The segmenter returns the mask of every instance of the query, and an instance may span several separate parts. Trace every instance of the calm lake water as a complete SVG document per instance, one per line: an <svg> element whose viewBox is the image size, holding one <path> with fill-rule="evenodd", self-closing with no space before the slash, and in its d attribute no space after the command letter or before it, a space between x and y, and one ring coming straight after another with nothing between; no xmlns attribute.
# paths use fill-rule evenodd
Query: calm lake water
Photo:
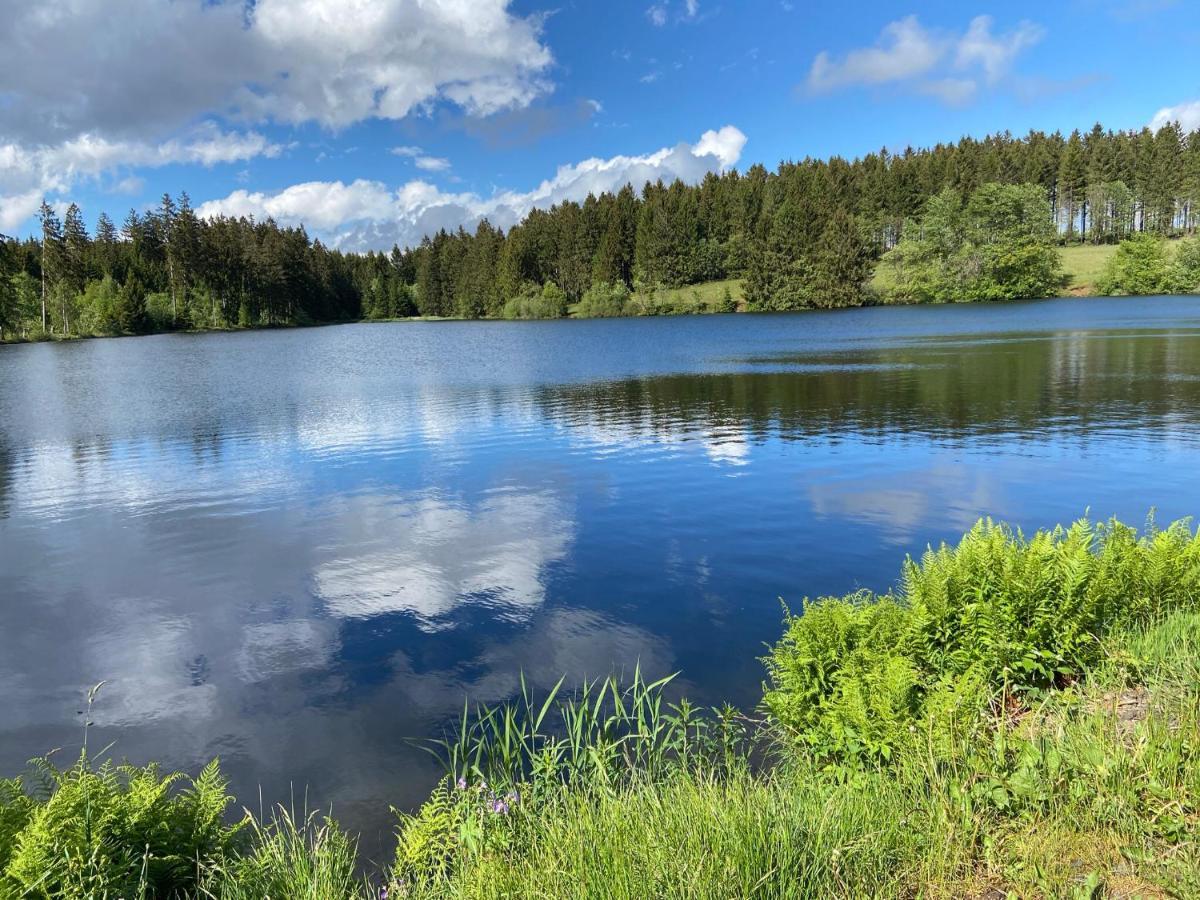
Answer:
<svg viewBox="0 0 1200 900"><path fill-rule="evenodd" d="M365 831L368 847L391 827L386 806L415 804L438 776L431 760L404 739L437 734L468 697L494 702L513 693L521 671L537 687L640 665L654 675L678 670L681 689L702 702L755 703L763 673L757 658L780 631L781 600L891 585L904 555L957 536L983 514L1034 528L1091 514L1141 523L1152 506L1162 521L1200 511L1200 298L1151 298L880 309L786 315L534 323L406 323L215 335L182 335L0 348L0 774L15 774L27 759L56 747L78 752L82 692L103 678L93 740L119 756L193 769L219 754L245 804L303 796Z"/></svg>

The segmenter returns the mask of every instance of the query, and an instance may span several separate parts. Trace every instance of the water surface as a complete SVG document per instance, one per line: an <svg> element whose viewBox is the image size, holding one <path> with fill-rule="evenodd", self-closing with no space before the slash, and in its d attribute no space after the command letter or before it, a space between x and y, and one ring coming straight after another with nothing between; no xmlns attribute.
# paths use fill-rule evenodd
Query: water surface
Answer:
<svg viewBox="0 0 1200 900"><path fill-rule="evenodd" d="M81 692L103 678L94 739L120 756L192 769L218 754L245 802L307 796L375 839L389 829L386 806L417 803L438 773L404 738L436 733L468 696L490 702L512 694L522 670L536 687L640 665L654 675L678 670L681 687L697 700L752 705L759 695L763 646L779 634L781 601L892 584L903 556L957 535L983 514L1038 528L1090 512L1140 523L1152 506L1164 520L1200 511L1200 298L1148 298L862 310L784 315L530 323L408 323L211 335L181 335L0 348L0 775L55 747L78 752Z"/></svg>

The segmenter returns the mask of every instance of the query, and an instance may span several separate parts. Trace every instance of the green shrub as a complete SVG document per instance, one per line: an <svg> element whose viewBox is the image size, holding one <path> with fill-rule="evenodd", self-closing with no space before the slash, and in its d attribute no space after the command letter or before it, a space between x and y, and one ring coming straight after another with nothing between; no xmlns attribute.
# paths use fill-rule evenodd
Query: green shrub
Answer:
<svg viewBox="0 0 1200 900"><path fill-rule="evenodd" d="M1200 291L1200 234L1179 241L1171 268L1170 279L1174 290L1184 293L1195 293Z"/></svg>
<svg viewBox="0 0 1200 900"><path fill-rule="evenodd" d="M565 294L552 282L547 282L540 290L534 285L526 285L518 296L507 301L501 311L504 319L549 319L565 317L567 310L567 302Z"/></svg>
<svg viewBox="0 0 1200 900"><path fill-rule="evenodd" d="M1097 526L1085 520L1028 537L989 520L978 523L957 546L929 550L920 561L906 560L898 592L878 598L865 594L807 604L803 614L788 617L785 635L766 659L771 684L763 700L773 718L805 743L830 753L887 758L922 717L932 711L957 708L965 697L978 704L999 688L1021 695L1043 690L1078 676L1101 661L1101 638L1115 627L1151 622L1174 610L1200 608L1200 538L1182 521L1162 531L1151 528L1143 537L1116 521Z"/></svg>
<svg viewBox="0 0 1200 900"><path fill-rule="evenodd" d="M630 291L622 281L615 284L601 283L594 284L583 296L571 311L574 316L583 318L618 317L627 315Z"/></svg>
<svg viewBox="0 0 1200 900"><path fill-rule="evenodd" d="M170 330L176 326L170 293L162 292L146 294L144 303L146 317L150 331L165 331Z"/></svg>
<svg viewBox="0 0 1200 900"><path fill-rule="evenodd" d="M1103 294L1151 295L1169 292L1171 288L1171 271L1168 262L1168 252L1166 240L1159 235L1140 232L1121 242L1107 264L1097 286Z"/></svg>
<svg viewBox="0 0 1200 900"><path fill-rule="evenodd" d="M106 335L117 334L122 331L120 298L118 287L110 275L106 275L103 279L90 281L80 298L80 329L83 333Z"/></svg>
<svg viewBox="0 0 1200 900"><path fill-rule="evenodd" d="M919 220L906 226L902 240L889 256L896 275L892 299L914 302L952 302L1030 298L1054 296L1062 280L1061 261L1054 244L1054 225L1046 214L1047 197L1041 186L988 183L981 186L965 203L959 193L949 187L928 200Z"/></svg>

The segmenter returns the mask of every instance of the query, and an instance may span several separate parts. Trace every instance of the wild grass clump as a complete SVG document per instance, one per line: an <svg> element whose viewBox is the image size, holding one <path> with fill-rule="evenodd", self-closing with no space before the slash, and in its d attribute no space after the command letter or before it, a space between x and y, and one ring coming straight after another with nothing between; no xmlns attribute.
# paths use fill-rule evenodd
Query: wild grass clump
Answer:
<svg viewBox="0 0 1200 900"><path fill-rule="evenodd" d="M441 763L450 780L464 784L487 783L498 788L531 782L535 787L614 784L632 779L655 780L678 770L721 770L740 760L747 736L744 721L731 706L704 711L685 699L670 703L665 693L674 675L647 682L638 666L627 684L615 676L585 681L571 694L562 694L563 679L542 699L535 698L522 677L520 697L516 701L494 706L465 707L456 733L423 744Z"/></svg>
<svg viewBox="0 0 1200 900"><path fill-rule="evenodd" d="M984 520L971 529L957 546L928 551L919 562L907 559L897 591L880 597L865 593L807 603L801 615L788 615L786 634L765 659L771 681L763 702L776 723L807 746L837 756L887 759L928 714L939 728L977 720L976 710L1000 690L1024 703L1049 688L1064 685L1099 663L1103 651L1102 638L1114 628L1154 622L1174 610L1200 608L1200 537L1183 521L1161 531L1151 526L1143 536L1115 520L1098 526L1084 519L1069 527L1039 532L1029 538L1007 526Z"/></svg>
<svg viewBox="0 0 1200 900"><path fill-rule="evenodd" d="M290 900L349 900L369 895L369 890L358 873L357 841L330 818L311 813L300 817L282 805L265 824L252 816L247 817L248 840L243 850L206 869L198 896L224 900L262 900L266 898L286 898Z"/></svg>

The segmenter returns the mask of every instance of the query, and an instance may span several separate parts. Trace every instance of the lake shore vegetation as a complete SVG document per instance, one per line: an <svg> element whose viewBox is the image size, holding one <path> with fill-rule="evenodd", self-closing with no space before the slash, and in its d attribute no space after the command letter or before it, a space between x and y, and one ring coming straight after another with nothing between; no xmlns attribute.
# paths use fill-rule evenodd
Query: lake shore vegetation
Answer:
<svg viewBox="0 0 1200 900"><path fill-rule="evenodd" d="M1155 293L1198 290L1194 243L1178 267L1155 254L1155 239L1194 235L1200 222L1200 132L1187 134L1173 122L1155 130L1034 133L1018 138L1005 134L895 153L884 150L858 158L788 161L772 172L760 165L708 175L697 185L652 183L532 211L506 233L482 219L472 230L438 231L416 246L362 254L346 253L310 238L304 228L244 218L199 218L186 194L165 197L154 210L131 210L120 227L102 213L90 232L76 204L61 212L44 202L36 237L0 239L0 341L410 318L543 318L831 308L883 302L927 302L1032 298L1068 293ZM1072 256L1124 246L1113 271L1081 269L1082 277L1071 279Z"/></svg>
<svg viewBox="0 0 1200 900"><path fill-rule="evenodd" d="M193 778L93 759L86 747L64 770L42 760L26 778L0 782L0 897L390 898L401 897L1173 897L1200 893L1200 534L1187 522L1143 529L1084 521L1031 535L983 520L956 543L905 561L894 590L815 600L786 613L783 637L767 652L763 701L757 710L700 709L675 694L671 678L604 679L539 695L528 689L507 705L471 709L439 740L425 743L447 773L421 808L396 814L396 851L391 864L364 870L352 838L332 818L285 810L238 817L216 762Z"/></svg>

